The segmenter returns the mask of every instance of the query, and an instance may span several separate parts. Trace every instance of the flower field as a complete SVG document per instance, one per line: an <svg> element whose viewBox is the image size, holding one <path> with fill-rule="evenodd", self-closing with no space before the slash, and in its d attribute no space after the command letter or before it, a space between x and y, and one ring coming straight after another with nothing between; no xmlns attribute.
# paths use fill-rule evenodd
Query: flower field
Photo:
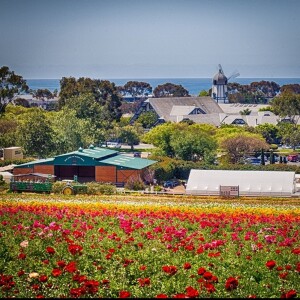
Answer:
<svg viewBox="0 0 300 300"><path fill-rule="evenodd" d="M299 297L300 291L300 205L298 201L252 199L249 203L241 199L235 200L212 198L195 198L173 197L165 198L146 196L140 198L132 196L89 197L21 194L23 195L0 195L0 297L35 298L103 298L203 298L271 298L288 298Z"/></svg>

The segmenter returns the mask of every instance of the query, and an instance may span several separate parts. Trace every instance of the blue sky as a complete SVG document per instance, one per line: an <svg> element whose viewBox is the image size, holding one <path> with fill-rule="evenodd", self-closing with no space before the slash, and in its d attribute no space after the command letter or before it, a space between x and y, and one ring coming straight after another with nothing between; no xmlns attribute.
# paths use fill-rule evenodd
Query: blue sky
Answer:
<svg viewBox="0 0 300 300"><path fill-rule="evenodd" d="M24 78L60 78L64 76L99 78L168 78L211 77L216 73L218 63L222 65L226 75L238 69L241 77L300 77L300 17L300 0L141 0L0 0L0 66L6 65Z"/></svg>

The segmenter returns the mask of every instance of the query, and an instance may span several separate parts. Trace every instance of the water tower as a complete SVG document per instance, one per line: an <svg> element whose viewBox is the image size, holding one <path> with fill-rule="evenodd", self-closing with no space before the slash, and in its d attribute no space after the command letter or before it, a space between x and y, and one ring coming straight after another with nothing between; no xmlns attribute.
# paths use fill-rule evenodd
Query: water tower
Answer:
<svg viewBox="0 0 300 300"><path fill-rule="evenodd" d="M224 73L221 65L219 64L218 66L219 70L217 74L214 75L212 85L212 92L211 97L217 101L218 104L219 100L224 101L224 103L228 102L228 99L227 84L229 80L229 79L234 78L240 75L239 73L235 73L233 74L228 78L226 77Z"/></svg>

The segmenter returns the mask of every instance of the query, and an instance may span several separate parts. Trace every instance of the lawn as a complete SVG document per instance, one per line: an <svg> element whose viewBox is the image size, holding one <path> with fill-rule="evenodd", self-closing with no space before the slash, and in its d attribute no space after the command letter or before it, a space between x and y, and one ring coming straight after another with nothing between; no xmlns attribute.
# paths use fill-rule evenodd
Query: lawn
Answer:
<svg viewBox="0 0 300 300"><path fill-rule="evenodd" d="M300 262L300 201L296 198L238 198L230 199L211 197L137 195L91 196L72 196L25 194L0 194L0 297L37 298L78 298L87 297L124 298L128 297L159 298L203 297L208 298L262 298L277 297L290 298L299 296Z"/></svg>

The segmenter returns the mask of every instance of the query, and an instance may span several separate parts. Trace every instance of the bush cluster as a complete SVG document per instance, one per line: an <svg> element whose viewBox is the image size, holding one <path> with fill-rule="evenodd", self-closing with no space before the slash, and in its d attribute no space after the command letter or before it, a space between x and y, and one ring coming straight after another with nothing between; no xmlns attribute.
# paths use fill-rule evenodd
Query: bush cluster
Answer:
<svg viewBox="0 0 300 300"><path fill-rule="evenodd" d="M107 183L88 182L87 184L86 182L87 190L87 194L92 195L98 195L103 194L108 195L116 193L116 188L114 185ZM57 181L53 183L52 188L52 192L57 194L62 193L63 188L66 186L66 183L61 181Z"/></svg>

